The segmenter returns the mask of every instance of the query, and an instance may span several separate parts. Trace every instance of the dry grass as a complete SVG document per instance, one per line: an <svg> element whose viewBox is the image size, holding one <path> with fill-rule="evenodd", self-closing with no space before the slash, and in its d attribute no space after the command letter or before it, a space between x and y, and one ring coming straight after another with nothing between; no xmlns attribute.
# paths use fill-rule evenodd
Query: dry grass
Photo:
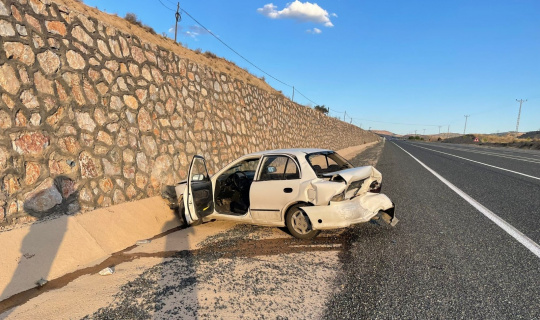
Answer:
<svg viewBox="0 0 540 320"><path fill-rule="evenodd" d="M509 147L531 149L535 149L540 150L540 139L536 138L517 138L516 135L509 134L504 136L479 134L475 135L469 133L468 135L451 138L442 141L446 143L470 144L490 146ZM476 138L478 138L478 142L473 141Z"/></svg>
<svg viewBox="0 0 540 320"><path fill-rule="evenodd" d="M209 51L207 51L203 54L208 58L218 58L215 54Z"/></svg>
<svg viewBox="0 0 540 320"><path fill-rule="evenodd" d="M483 143L518 143L523 142L540 141L540 139L536 139L526 138L525 139L519 138L513 135L497 136L499 135L489 135L477 134L479 135L474 135Z"/></svg>

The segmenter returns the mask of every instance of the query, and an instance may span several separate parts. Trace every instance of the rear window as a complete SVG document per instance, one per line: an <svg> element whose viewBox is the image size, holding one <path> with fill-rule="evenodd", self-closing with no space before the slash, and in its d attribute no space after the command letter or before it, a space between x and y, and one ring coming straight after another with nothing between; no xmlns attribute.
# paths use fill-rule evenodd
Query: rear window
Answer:
<svg viewBox="0 0 540 320"><path fill-rule="evenodd" d="M317 153L312 153L307 155L306 158L308 162L318 177L326 173L330 173L354 167L350 163L338 154L334 152L319 152Z"/></svg>

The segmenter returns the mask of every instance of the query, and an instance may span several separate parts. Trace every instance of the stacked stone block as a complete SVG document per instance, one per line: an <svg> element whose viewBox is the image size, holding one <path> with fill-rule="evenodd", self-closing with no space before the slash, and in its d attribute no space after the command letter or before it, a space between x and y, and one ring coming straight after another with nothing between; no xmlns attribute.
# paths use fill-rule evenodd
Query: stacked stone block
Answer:
<svg viewBox="0 0 540 320"><path fill-rule="evenodd" d="M280 94L269 92L230 77L227 73L197 63L84 15L47 0L0 0L0 225L35 220L54 213L70 214L158 195L163 185L171 185L185 177L192 155L199 154L206 158L210 171L214 172L240 155L266 149L297 147L314 147L339 149L377 140L375 135L292 102Z"/></svg>

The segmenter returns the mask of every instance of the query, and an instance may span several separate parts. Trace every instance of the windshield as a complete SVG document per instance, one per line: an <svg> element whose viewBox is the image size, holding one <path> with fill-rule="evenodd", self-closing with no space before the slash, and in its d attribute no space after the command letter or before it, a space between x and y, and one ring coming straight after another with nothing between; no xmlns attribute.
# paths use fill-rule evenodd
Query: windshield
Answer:
<svg viewBox="0 0 540 320"><path fill-rule="evenodd" d="M222 173L218 179L225 179L235 173L240 171L244 173L253 180L254 175L259 162L260 158L257 158L253 159L248 159L240 162L236 164Z"/></svg>
<svg viewBox="0 0 540 320"><path fill-rule="evenodd" d="M344 169L353 168L353 166L346 160L338 154L334 152L328 151L326 152L320 152L308 154L306 158L308 162L314 171L318 176L322 176L322 174L336 172Z"/></svg>

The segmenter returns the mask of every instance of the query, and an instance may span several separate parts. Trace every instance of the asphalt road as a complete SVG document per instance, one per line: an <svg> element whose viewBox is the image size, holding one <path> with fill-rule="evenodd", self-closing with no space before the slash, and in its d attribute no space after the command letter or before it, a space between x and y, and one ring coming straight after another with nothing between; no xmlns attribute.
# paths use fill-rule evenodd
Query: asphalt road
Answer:
<svg viewBox="0 0 540 320"><path fill-rule="evenodd" d="M383 173L383 191L395 202L400 223L394 228L383 226L375 228L370 224L360 225L347 231L348 247L341 255L345 276L338 279L338 285L343 289L328 302L325 318L332 319L354 318L359 319L540 319L540 258L465 200L399 147L405 150L536 243L540 243L540 178L540 159L540 153L520 150L492 149L465 146L388 141L376 167Z"/></svg>

